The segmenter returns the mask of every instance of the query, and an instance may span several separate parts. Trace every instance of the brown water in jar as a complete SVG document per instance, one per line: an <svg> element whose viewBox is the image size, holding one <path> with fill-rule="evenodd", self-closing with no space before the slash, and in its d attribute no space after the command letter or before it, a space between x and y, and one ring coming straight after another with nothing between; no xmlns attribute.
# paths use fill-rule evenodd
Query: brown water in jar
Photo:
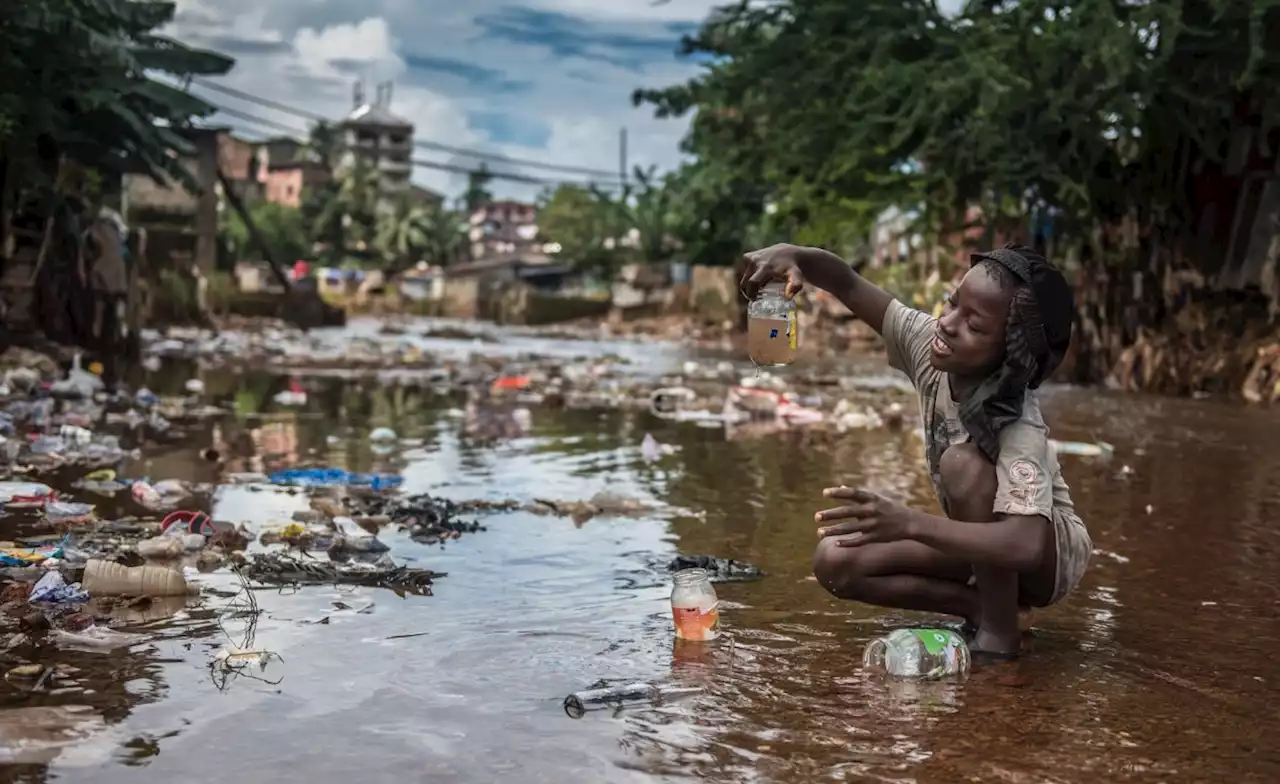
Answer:
<svg viewBox="0 0 1280 784"><path fill-rule="evenodd" d="M748 351L753 362L760 366L789 365L795 360L798 338L795 321L783 318L750 318L748 326Z"/></svg>

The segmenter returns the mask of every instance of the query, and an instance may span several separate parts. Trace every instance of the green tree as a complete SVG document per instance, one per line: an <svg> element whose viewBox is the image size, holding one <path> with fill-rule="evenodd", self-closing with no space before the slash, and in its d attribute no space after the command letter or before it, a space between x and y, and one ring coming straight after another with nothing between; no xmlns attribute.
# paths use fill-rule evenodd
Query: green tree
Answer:
<svg viewBox="0 0 1280 784"><path fill-rule="evenodd" d="M1242 261L1226 257L1230 236L1198 240L1208 204L1221 199L1196 183L1219 178L1230 190L1239 153L1251 139L1266 138L1280 125L1280 104L1267 91L1280 71L1280 10L1267 0L1150 0L1136 4L1098 0L970 0L955 14L942 13L934 0L784 0L767 4L737 3L719 10L684 47L711 62L694 80L668 89L639 91L633 97L666 117L694 113L684 145L695 161L680 175L688 204L705 216L700 224L702 249L722 243L721 224L735 231L757 223L766 204L773 204L773 229L832 245L864 233L876 215L891 205L914 210L929 246L957 243L975 207L980 209L984 245L1001 235L1033 242L1051 218L1054 256L1080 260L1082 273L1098 283L1081 288L1081 316L1087 336L1078 369L1085 378L1099 378L1143 332L1157 331L1186 299L1163 286L1178 259L1211 279ZM732 219L712 221L713 210Z"/></svg>
<svg viewBox="0 0 1280 784"><path fill-rule="evenodd" d="M597 189L568 184L563 184L543 194L539 201L538 220L539 235L543 242L560 244L559 256L567 260L578 270L609 278L626 259L618 241L625 237L628 226L624 212L607 193Z"/></svg>
<svg viewBox="0 0 1280 784"><path fill-rule="evenodd" d="M429 218L426 208L406 198L397 199L391 210L381 212L378 217L376 241L375 245L392 270L404 269L417 262L428 246Z"/></svg>
<svg viewBox="0 0 1280 784"><path fill-rule="evenodd" d="M361 158L357 158L354 164L341 173L336 209L340 210L348 242L363 250L370 250L376 243L380 211L382 207L381 178L377 168Z"/></svg>
<svg viewBox="0 0 1280 784"><path fill-rule="evenodd" d="M30 197L38 211L47 216L55 212L53 187L63 162L70 161L111 176L138 170L161 180L169 176L194 189L195 183L174 152L192 153L192 145L177 132L194 118L210 114L215 108L169 82L194 76L226 74L235 61L220 54L189 47L154 32L174 18L173 2L81 0L49 0L30 3L9 3L0 17L0 71L11 76L0 81L0 253L8 251L11 213Z"/></svg>
<svg viewBox="0 0 1280 784"><path fill-rule="evenodd" d="M679 242L675 235L677 216L674 205L676 191L656 176L656 166L646 170L637 167L634 172L634 184L628 184L619 199L609 202L620 211L620 217L629 233L633 230L637 241L635 246L639 260L648 263L656 263L670 260L679 247Z"/></svg>
<svg viewBox="0 0 1280 784"><path fill-rule="evenodd" d="M464 257L468 248L466 217L454 210L448 209L441 203L433 203L424 208L424 232L425 238L424 255L428 261L441 265L448 265L458 261Z"/></svg>
<svg viewBox="0 0 1280 784"><path fill-rule="evenodd" d="M301 210L267 201L249 206L249 216L278 263L288 264L296 260L310 256L311 244ZM252 258L260 260L261 251L253 246L247 228L237 212L227 209L223 214L220 235L228 250L238 259Z"/></svg>
<svg viewBox="0 0 1280 784"><path fill-rule="evenodd" d="M342 180L338 177L337 168L341 152L340 140L336 128L326 123L317 123L311 127L306 148L307 163L318 169L317 185L305 189L302 206L302 219L310 234L325 247L325 261L331 266L339 266L345 255L347 233L344 218L345 213L341 203Z"/></svg>
<svg viewBox="0 0 1280 784"><path fill-rule="evenodd" d="M493 200L493 195L489 187L493 177L486 164L481 163L477 169L468 173L467 187L462 197L462 203L468 217L481 207Z"/></svg>

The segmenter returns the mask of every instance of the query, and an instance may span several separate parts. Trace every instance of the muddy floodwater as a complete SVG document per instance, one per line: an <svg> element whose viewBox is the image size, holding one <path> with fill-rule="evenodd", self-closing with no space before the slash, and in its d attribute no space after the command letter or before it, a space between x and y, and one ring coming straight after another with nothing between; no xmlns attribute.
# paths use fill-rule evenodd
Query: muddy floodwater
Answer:
<svg viewBox="0 0 1280 784"><path fill-rule="evenodd" d="M51 760L8 765L5 777L66 782L643 782L673 780L800 782L1204 782L1280 781L1277 558L1280 554L1280 426L1273 413L1216 402L1149 398L1067 388L1045 389L1044 406L1055 438L1113 443L1112 460L1063 456L1064 471L1097 548L1083 584L1062 606L1038 613L1031 652L1018 663L977 669L965 684L888 683L862 675L859 656L868 639L917 616L835 601L817 586L809 568L821 487L860 483L933 506L915 432L880 429L817 437L803 430L755 437L658 420L646 412L533 409L529 431L496 444L475 443L461 432L460 400L328 377L304 408L270 417L283 377L222 371L205 379L211 395L264 413L218 424L234 471L315 458L357 471L397 470L406 490L460 499L586 499L603 489L670 506L653 515L575 520L516 511L480 516L486 529L434 547L383 534L397 560L443 572L430 597L402 597L388 590L308 587L293 591L259 590L255 646L280 655L261 675L274 683L243 677L218 685L208 670L213 654L244 628L217 620L229 598L212 595L173 618L139 626L150 638L124 652L58 654L97 679L94 693L26 697L10 688L5 705L90 704L103 722ZM724 636L712 644L675 643L662 564L677 552L724 556L754 562L768 573L763 581L718 585ZM698 695L662 706L569 718L560 705L565 695L604 679L700 688ZM305 495L223 486L213 501L213 517L262 526L306 507ZM198 456L211 432L187 445L153 448L132 475L216 481L215 467ZM661 372L682 360L674 346L575 344L572 352L618 352L640 359L637 372ZM364 436L378 425L395 428L401 445L376 452ZM655 462L644 460L639 446L646 432L674 449ZM888 377L890 371L870 357L855 372ZM229 597L237 586L226 574L211 581Z"/></svg>

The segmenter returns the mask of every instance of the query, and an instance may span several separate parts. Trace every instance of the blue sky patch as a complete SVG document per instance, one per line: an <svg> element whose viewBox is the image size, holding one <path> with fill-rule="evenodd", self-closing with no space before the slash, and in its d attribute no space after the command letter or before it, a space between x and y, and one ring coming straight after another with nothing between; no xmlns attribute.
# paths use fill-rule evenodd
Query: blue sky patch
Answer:
<svg viewBox="0 0 1280 784"><path fill-rule="evenodd" d="M549 124L537 118L519 115L498 110L475 110L468 113L468 123L469 127L482 133L494 144L510 144L533 149L545 148L552 134Z"/></svg>

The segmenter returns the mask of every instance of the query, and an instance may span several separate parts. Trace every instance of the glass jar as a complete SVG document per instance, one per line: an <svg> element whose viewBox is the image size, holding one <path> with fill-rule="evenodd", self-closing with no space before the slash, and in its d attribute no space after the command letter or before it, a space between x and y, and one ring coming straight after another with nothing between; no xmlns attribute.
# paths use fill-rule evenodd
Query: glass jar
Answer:
<svg viewBox="0 0 1280 784"><path fill-rule="evenodd" d="M708 641L716 639L719 635L718 598L705 569L692 568L679 571L674 576L674 582L671 594L671 603L676 636L682 639L693 641Z"/></svg>
<svg viewBox="0 0 1280 784"><path fill-rule="evenodd" d="M789 365L794 361L798 346L798 331L797 308L795 302L785 297L785 283L775 282L764 286L758 298L748 305L748 351L753 363L759 367L776 367Z"/></svg>

